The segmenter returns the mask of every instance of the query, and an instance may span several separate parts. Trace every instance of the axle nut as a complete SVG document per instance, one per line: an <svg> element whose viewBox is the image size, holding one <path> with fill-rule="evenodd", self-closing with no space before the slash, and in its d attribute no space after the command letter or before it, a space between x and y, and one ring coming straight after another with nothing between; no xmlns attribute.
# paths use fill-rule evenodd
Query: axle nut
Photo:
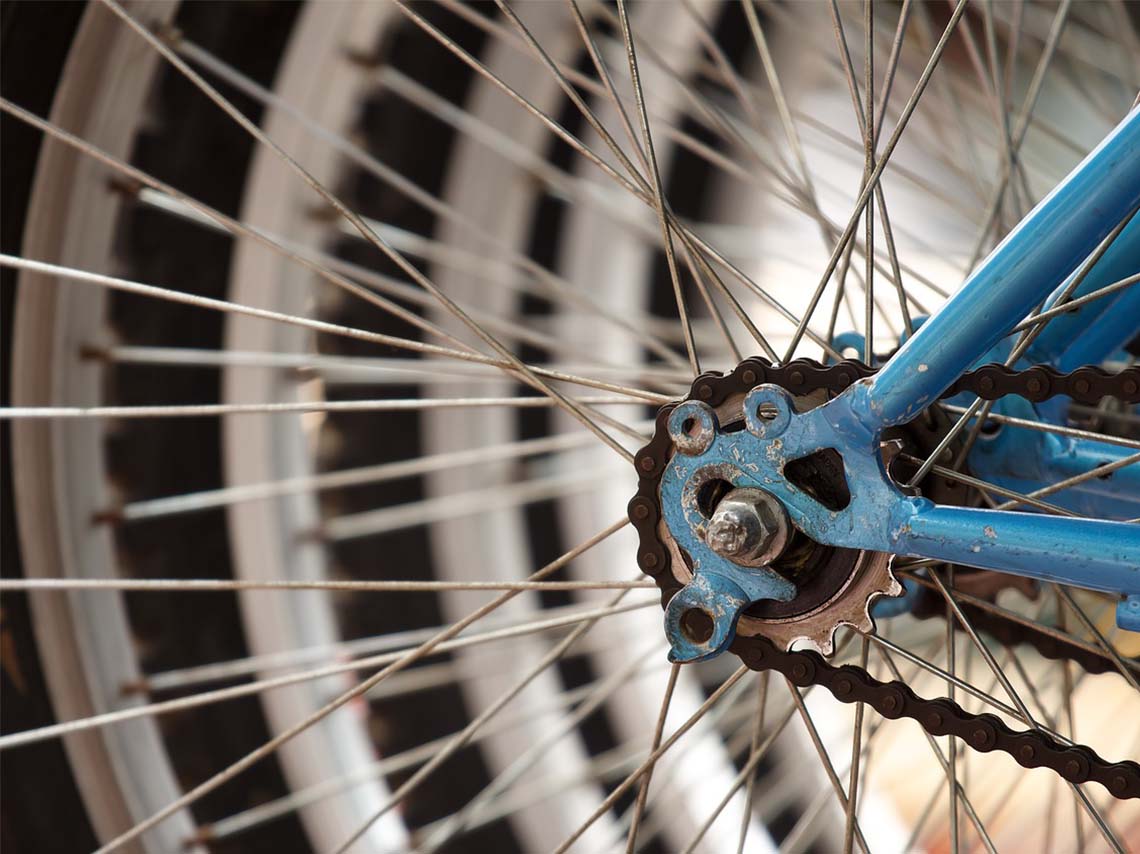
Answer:
<svg viewBox="0 0 1140 854"><path fill-rule="evenodd" d="M717 504L706 528L705 539L709 547L719 555L740 564L757 566L769 564L782 553L790 538L791 528L787 513L782 504L775 496L761 489L746 487L731 490Z"/></svg>

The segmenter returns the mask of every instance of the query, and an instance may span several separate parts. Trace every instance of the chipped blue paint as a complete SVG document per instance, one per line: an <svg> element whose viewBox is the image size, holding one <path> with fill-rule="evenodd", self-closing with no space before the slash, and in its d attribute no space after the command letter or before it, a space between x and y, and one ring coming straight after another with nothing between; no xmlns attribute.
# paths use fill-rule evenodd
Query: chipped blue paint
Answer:
<svg viewBox="0 0 1140 854"><path fill-rule="evenodd" d="M1091 440L1078 439L1007 425L995 437L981 437L970 452L969 463L971 473L984 480L1025 494L1104 466L1113 464L1136 453L1134 449ZM1108 519L1130 519L1140 516L1140 464L1129 464L1101 477L1085 480L1072 487L1042 496L1044 500L1084 515ZM1001 413L1031 420L1041 420L1032 405L1021 399L1002 400Z"/></svg>
<svg viewBox="0 0 1140 854"><path fill-rule="evenodd" d="M1049 363L1065 373L1088 364L1100 364L1140 331L1140 286L1131 286L1118 293L1087 303L1073 311L1054 318L1039 334L1027 351L1028 362ZM1140 215L1134 215L1096 263L1092 266L1070 296L1075 299L1140 272ZM1043 307L1047 309L1054 305L1061 292L1071 284L1076 272L1052 294Z"/></svg>
<svg viewBox="0 0 1140 854"><path fill-rule="evenodd" d="M1116 614L1116 622L1119 627L1128 631L1140 632L1140 596L1127 596L1118 603Z"/></svg>
<svg viewBox="0 0 1140 854"><path fill-rule="evenodd" d="M697 500L700 489L712 480L723 480L736 486L755 485L746 473L759 470L741 456L732 461L710 453L718 435L723 438L715 412L705 404L690 401L674 409L668 424L671 436L679 451L670 462L662 479L661 496L665 521L674 539L691 557L694 576L691 582L670 601L665 614L666 632L671 644L670 659L676 661L693 661L719 654L733 641L738 614L750 603L764 599L787 601L795 596L795 585L770 569L739 566L713 550L704 542L708 519L700 512ZM681 616L692 607L705 611L714 620L713 636L701 644L687 637L681 627ZM701 432L707 427L714 437L708 442L693 442L694 427L685 428L687 422L694 422Z"/></svg>
<svg viewBox="0 0 1140 854"><path fill-rule="evenodd" d="M713 552L703 542L703 518L694 499L700 486L714 476L740 487L756 487L769 491L783 503L794 525L813 539L824 544L920 556L1110 592L1140 595L1140 524L944 506L900 492L885 471L877 435L853 411L853 401L866 394L870 381L862 380L825 405L797 414L793 398L775 385L759 385L745 397L742 410L750 429L724 433L710 408L716 431L712 442L702 453L674 455L661 478L661 496L665 520L673 538L693 556L696 578L673 598L666 612L666 630L675 660L688 661L716 654L731 643L741 608L760 598L788 599L793 594L786 582L771 570L740 567ZM829 510L784 477L785 464L827 447L842 454L852 502L842 510ZM704 644L687 639L679 626L682 613L699 606L714 620L714 635ZM749 419L760 405L776 408L775 418L768 422Z"/></svg>
<svg viewBox="0 0 1140 854"><path fill-rule="evenodd" d="M795 587L770 569L742 567L714 553L704 542L704 518L695 501L701 483L715 476L736 486L766 489L783 503L794 525L821 544L920 556L1120 594L1119 623L1140 630L1140 524L944 506L900 492L885 472L879 441L883 429L907 422L934 401L966 368L994 352L1008 353L1008 342L1001 343L1012 324L1061 287L1111 230L1140 206L1140 108L1134 108L1089 156L1012 231L936 314L926 320L874 377L856 383L824 405L800 414L785 390L761 385L748 394L741 409L747 430L723 433L712 408L692 400L676 408L668 427L678 449L661 478L664 521L675 540L692 557L694 576L666 608L666 629L675 661L689 661L717 654L731 644L740 610L758 599L792 599ZM979 441L975 451L991 465L990 473L1032 483L1089 465L1109 447L1004 429L1004 442ZM1068 334L1041 340L1032 355L1038 361L1065 361L1078 351L1084 361L1093 346L1118 348L1140 308L1140 289L1130 289L1106 304L1081 312L1112 334L1102 336L1090 329L1078 339ZM827 509L784 477L785 464L827 447L841 454L851 495L850 505L839 511ZM1124 241L1081 288L1089 291L1133 257L1140 220L1127 227ZM1104 492L1137 495L1136 470L1120 472L1109 490L1096 482L1075 493L1085 503ZM712 636L703 641L686 637L681 618L690 609L700 609L713 620ZM999 408L1032 418L1041 414L1025 402L1000 402ZM1004 445L1019 451L1019 466L995 452ZM1055 407L1040 410L1056 418Z"/></svg>
<svg viewBox="0 0 1140 854"><path fill-rule="evenodd" d="M1121 221L1140 204L1140 108L1136 108L1004 239L935 315L928 319L878 373L857 414L877 430L906 422L952 383L960 373L1006 335L1011 319L1022 318L1038 303L1046 299Z"/></svg>

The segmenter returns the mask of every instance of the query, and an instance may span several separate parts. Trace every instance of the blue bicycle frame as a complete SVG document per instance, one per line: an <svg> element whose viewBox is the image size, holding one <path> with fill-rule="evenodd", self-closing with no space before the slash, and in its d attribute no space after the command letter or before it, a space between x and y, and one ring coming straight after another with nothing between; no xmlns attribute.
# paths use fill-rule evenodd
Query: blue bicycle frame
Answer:
<svg viewBox="0 0 1140 854"><path fill-rule="evenodd" d="M884 429L907 422L1008 335L1012 325L1064 286L1076 269L1113 230L1140 207L1140 108L1134 108L1103 142L1014 229L935 315L931 316L871 380L857 384L814 413L804 413L804 433L818 433L818 447L835 446L826 436L829 427L847 461L872 454ZM852 525L842 537L811 502L785 496L802 511L794 514L810 533L837 544L873 548L956 562L1130 596L1118 614L1130 627L1140 628L1135 614L1140 590L1140 524L936 505L887 489L872 489L852 502ZM1127 288L1114 298L1052 322L1026 355L1064 369L1104 359L1137 334L1140 323L1140 288ZM1010 468L1050 483L1122 457L1122 448L1101 443L1039 434L1032 451L1037 468ZM1074 293L1074 297L1137 272L1140 267L1140 215L1131 220ZM1114 474L1113 498L1129 506L1140 499L1140 466L1131 466ZM982 476L995 466L981 465Z"/></svg>
<svg viewBox="0 0 1140 854"><path fill-rule="evenodd" d="M744 397L744 430L720 431L717 412L699 401L685 401L671 412L668 428L678 450L661 478L661 496L667 526L683 535L696 566L693 579L670 603L665 622L678 661L715 654L731 640L736 613L751 600L791 598L795 588L769 568L743 570L687 534L698 530L691 492L711 476L768 491L780 500L794 524L819 543L965 564L1122 595L1116 616L1120 625L1140 631L1140 525L1106 519L1139 515L1140 505L1140 465L1121 464L1109 477L1061 498L1094 518L938 505L900 490L887 473L880 444L884 430L911 421L972 365L1009 356L1009 330L1038 304L1054 302L1067 290L1074 297L1137 272L1140 262L1140 124L1138 107L1046 198L999 245L936 314L928 318L872 378L859 381L822 406L798 413L792 395L777 385L758 385ZM1111 444L1018 428L1003 428L997 441L979 440L970 456L971 467L983 476L1027 490L1126 459L1122 449ZM1136 334L1140 325L1140 288L1132 288L1061 319L1036 338L1026 356L1065 368L1087 361L1098 364ZM851 492L848 504L827 508L785 476L784 465L826 449L838 452ZM712 639L698 644L679 630L682 613L694 605L713 615L717 628ZM999 400L998 409L1038 424L1051 412L1016 397ZM1074 272L1120 226L1109 246L1075 284ZM685 425L700 425L700 442L688 442Z"/></svg>

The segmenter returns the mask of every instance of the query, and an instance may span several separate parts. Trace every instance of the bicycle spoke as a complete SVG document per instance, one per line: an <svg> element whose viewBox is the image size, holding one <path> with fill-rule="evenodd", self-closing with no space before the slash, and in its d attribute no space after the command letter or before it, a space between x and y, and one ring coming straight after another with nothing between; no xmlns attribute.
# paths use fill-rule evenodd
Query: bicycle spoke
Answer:
<svg viewBox="0 0 1140 854"><path fill-rule="evenodd" d="M659 356L676 364L684 364L670 348L648 335L636 325L607 311L601 304L531 259L496 240L481 226L409 180L400 173L344 138L321 127L290 104L284 102L271 92L194 44L181 39L175 33L172 45L184 56L260 102L285 112L368 172L435 215L471 233L497 252L504 262L514 266L540 282L568 304L578 304L632 335ZM386 70L386 76L382 78L391 91L408 95L415 93L425 94L427 90L397 72ZM426 241L446 251L452 248L432 241ZM443 103L436 99L432 104L438 112Z"/></svg>
<svg viewBox="0 0 1140 854"><path fill-rule="evenodd" d="M686 344L694 377L701 372L693 338L689 310L683 295L675 257L671 230L665 211L664 192L649 123L634 44L624 0L618 0L618 10L621 26L643 137L645 153L648 161L655 205L657 209L665 252L679 315L686 334Z"/></svg>
<svg viewBox="0 0 1140 854"><path fill-rule="evenodd" d="M717 286L719 292L726 300L737 317L768 357L776 359L775 351L745 312L738 302L685 233L681 231L680 236L684 248L683 256L707 306L730 350L739 360L743 358L724 322L722 315L697 270L693 268L694 258L704 275ZM594 40L575 0L568 0L578 31L600 79L604 81L606 94L618 115L630 141L647 172L650 166L641 142L633 128L632 123L601 58ZM621 159L621 152L617 145L598 123L599 132ZM596 121L591 111L583 103L579 108L592 124ZM714 154L702 148L701 152L710 156ZM571 88L563 86L568 95L572 92Z"/></svg>
<svg viewBox="0 0 1140 854"><path fill-rule="evenodd" d="M758 684L757 707L750 749L750 756L758 754L761 738L763 734L768 689L770 674L765 672L760 674L757 679ZM746 777L744 807L742 814L740 833L737 848L737 854L743 854L751 824L751 818L757 773L755 766Z"/></svg>
<svg viewBox="0 0 1140 854"><path fill-rule="evenodd" d="M112 364L146 365L187 368L226 368L243 367L276 368L299 377L315 375L330 385L409 385L443 374L472 383L481 382L498 383L502 375L489 364L475 363L441 364L416 359L260 351L215 350L202 348L127 346L83 346L81 354L84 358ZM607 376L627 382L638 382L675 392L687 385L689 377L672 369L647 366L613 366L572 362L532 363L532 368L554 378L559 375L574 376L589 372L596 376L583 380L601 385ZM650 404L664 399L666 395L610 380L604 384L607 391L641 398Z"/></svg>
<svg viewBox="0 0 1140 854"><path fill-rule="evenodd" d="M783 87L765 35L757 15L753 0L741 0L752 38L767 78L784 132L793 153L805 193L815 206L816 193L806 161L802 143L791 114Z"/></svg>
<svg viewBox="0 0 1140 854"><path fill-rule="evenodd" d="M626 613L653 605L653 599L626 605L578 612L570 616L538 621L456 640L447 640L462 630L449 625L418 646L411 649L370 656L347 663L329 665L231 687L202 692L183 698L147 704L20 732L0 737L0 751L83 731L131 720L185 710L241 697L255 695L277 688L374 667L383 667L384 677L354 696L369 692L384 679L425 656L579 623L600 617ZM510 590L505 596L517 595L523 590ZM438 640L446 633L447 639Z"/></svg>
<svg viewBox="0 0 1140 854"><path fill-rule="evenodd" d="M637 186L618 172L555 121L534 106L515 90L491 72L482 64L399 0L393 1L408 17L464 63L494 84L609 177L649 207L656 208L652 192ZM688 227L674 220L678 233L686 239L692 248L708 257L710 264L714 261L793 324L800 320L770 294ZM806 328L801 334L809 337L837 358L841 358L827 342Z"/></svg>
<svg viewBox="0 0 1140 854"><path fill-rule="evenodd" d="M1092 440L1122 447L1140 449L1140 441L1110 434L999 414L990 412L985 418L997 424L1006 425L1078 439ZM940 404L947 412L964 415L969 412L971 418L978 417L972 407L961 407L950 404ZM1122 460L1118 460L1111 464L1117 468L1136 461L1133 455ZM1041 490L1033 492L1034 497L1041 495Z"/></svg>
<svg viewBox="0 0 1140 854"><path fill-rule="evenodd" d="M1105 637L1075 600L1070 592L1063 585L1053 585L1059 599L1064 601L1074 613L1085 628L1095 639L1097 644L1113 661L1120 673L1136 691L1140 692L1140 686L1133 666L1128 665L1117 650ZM1071 710L1069 715L1071 727Z"/></svg>
<svg viewBox="0 0 1140 854"><path fill-rule="evenodd" d="M1019 332L1037 328L1057 316L1070 312L1085 304L1131 286L1140 282L1140 274L1135 274L1090 292L1079 298L1068 300L1045 311L1040 312L1012 327L1011 332Z"/></svg>
<svg viewBox="0 0 1140 854"><path fill-rule="evenodd" d="M557 848L555 854L561 854L570 848L593 823L609 810L611 806L648 772L662 755L667 751L704 716L712 709L725 693L749 671L742 665L711 694L700 707L663 742L657 749L652 751L647 759L618 785L581 826Z"/></svg>
<svg viewBox="0 0 1140 854"><path fill-rule="evenodd" d="M389 797L386 803L371 816L336 849L336 854L344 854L365 834L372 825L398 804L426 778L469 742L487 722L492 719L531 682L551 665L563 657L574 644L597 623L597 617L582 623L545 655L506 691L502 694L477 717L410 777ZM616 606L625 595L624 590L608 602L610 607Z"/></svg>
<svg viewBox="0 0 1140 854"><path fill-rule="evenodd" d="M837 4L833 1L830 7L842 58L842 64L855 111L858 128L862 136L864 159L863 187L874 169L879 130L885 117L885 104L893 78L899 54L892 48L891 64L888 66L878 118L873 118L873 82L870 78L865 82L866 104L860 95L856 81L854 68ZM887 211L884 192L881 183L874 188L875 202L882 227L890 264L890 274L887 278L894 284L898 298L904 328L908 334L914 331L909 309L912 302L919 312L928 313L914 297L906 292L902 277L903 267L898 257L893 231ZM889 316L875 300L872 288L874 272L878 267L874 259L874 212L869 204L862 209L866 224L863 250L866 263L864 278L865 298L864 339L868 347L872 336L873 325L872 308L878 308L893 337L899 336ZM907 11L905 7L900 13L899 28L896 33L895 45L900 44ZM850 265L850 246L842 264ZM841 291L846 269L844 265L840 271ZM872 361L867 350L862 356L869 365ZM870 38L864 50L870 56ZM864 27L870 34L870 22ZM923 281L929 287L932 283Z"/></svg>
<svg viewBox="0 0 1140 854"><path fill-rule="evenodd" d="M970 622L936 573L931 573L931 577L946 601L958 623L965 629L971 640L1001 684L1006 693L1016 706L1020 717L1034 730L1047 731L1041 724L1037 722L999 665L986 644L980 637ZM1109 845L1118 852L1125 851L1115 833L1079 785L1069 783L1070 787L1100 831ZM948 625L952 625L955 619L948 619Z"/></svg>
<svg viewBox="0 0 1140 854"><path fill-rule="evenodd" d="M453 590L586 590L655 588L653 581L634 581L624 582L603 580L595 581L482 582L414 581L387 580L369 581L302 581L292 580L270 581L250 581L195 579L183 580L161 579L0 579L0 592L51 590L94 590L152 592L166 591L203 592L250 590L334 590L372 592L412 592Z"/></svg>
<svg viewBox="0 0 1140 854"><path fill-rule="evenodd" d="M374 674L275 736L240 759L191 789L170 804L116 837L102 847L97 854L107 854L122 847L169 817L225 783L328 715L357 697L363 695L391 675L405 668L426 656L442 643L452 638L468 626L512 599L522 591L509 591L459 620L424 643L381 669ZM528 580L538 580L555 572L581 554L628 524L628 520L621 520L533 574Z"/></svg>
<svg viewBox="0 0 1140 854"><path fill-rule="evenodd" d="M1058 7L1044 50L1036 67L1020 112L1014 125L1010 146L1012 158L1017 156L1025 137L1045 79L1069 15L1072 0L1062 0ZM1009 169L1004 167L999 176L982 219L983 226L967 268L972 269L980 259L984 249L986 237L993 225L1011 177Z"/></svg>
<svg viewBox="0 0 1140 854"><path fill-rule="evenodd" d="M150 418L185 417L209 417L227 415L329 412L393 412L456 408L501 407L514 408L546 408L558 404L549 398L511 397L505 398L427 398L244 404L208 404L106 407L7 407L0 409L0 419ZM581 405L644 404L644 400L607 396L574 399Z"/></svg>
<svg viewBox="0 0 1140 854"><path fill-rule="evenodd" d="M1021 505L1031 506L1052 514L1066 516L1078 516L1078 514L1056 505L1041 501L1028 495L984 481L943 466L934 465L931 471L945 478L968 485L985 494L990 493L1011 499L1000 507L1006 509ZM909 454L902 453L899 457L910 463L921 464L922 460Z"/></svg>
<svg viewBox="0 0 1140 854"><path fill-rule="evenodd" d="M754 778L757 767L777 738L784 730L791 719L793 709L789 709L767 738L751 749L744 766L734 779L729 789L706 819L684 850L684 854L692 854L703 840L709 829L741 787L745 786L747 780ZM743 820L746 828L750 817L746 808Z"/></svg>
<svg viewBox="0 0 1140 854"><path fill-rule="evenodd" d="M371 229L358 214L354 212L221 95L169 48L112 0L100 1L114 13L258 142L273 151L280 159L360 233L370 243L393 262L409 278L434 297L449 312L517 371L525 382L553 400L623 458L632 463L633 455L604 430L579 406L533 372L494 336L484 328L404 257Z"/></svg>
<svg viewBox="0 0 1140 854"><path fill-rule="evenodd" d="M959 823L960 781L958 746L957 739L950 738L947 743L948 788L949 802L948 809L950 841L950 851L955 854L960 850L961 837ZM952 701L956 700L953 679L956 675L957 661L956 624L954 604L946 592L946 666L951 678L947 683L947 698ZM940 592L946 591L937 576L937 570L929 570L933 582ZM946 568L947 582L953 587L955 568L951 565Z"/></svg>
<svg viewBox="0 0 1140 854"><path fill-rule="evenodd" d="M858 789L860 762L862 751L862 742L863 722L865 707L864 703L857 703L856 707L852 741L852 748L847 795L844 838L844 854L850 854L853 847L858 809ZM867 639L863 637L861 645L860 666L865 670L867 666L869 647Z"/></svg>
<svg viewBox="0 0 1140 854"><path fill-rule="evenodd" d="M243 832L258 825L281 817L308 804L339 795L366 781L420 766L429 759L454 736L445 735L375 762L351 775L312 786L308 789L225 818L208 826L209 834L202 841L221 839ZM603 699L609 686L605 683L584 685L580 688L564 692L545 705L554 711L578 704L573 715L579 716L582 709ZM493 735L516 728L530 720L531 712L523 712L510 716L502 716L495 722L486 724L473 738L471 742L479 742ZM635 661L622 675L626 678L642 678L648 672L644 666L644 661ZM431 850L430 845L425 845L424 850ZM476 823L485 819L472 819ZM448 830L440 826L439 831Z"/></svg>
<svg viewBox="0 0 1140 854"><path fill-rule="evenodd" d="M602 138L643 192L649 186L661 229L661 241L670 275L686 348L694 376L700 372L696 343L689 311L682 289L676 261L673 241L672 214L668 211L649 126L649 117L642 90L632 39L623 8L619 7L639 118L643 129L641 145L635 136L630 139L644 163L652 182L648 185L597 117L567 81L557 66L505 1L497 0L500 9L512 22L522 35L531 49L557 81L560 87L595 131ZM707 303L730 350L737 350L716 307L686 253L692 276ZM590 52L600 75L607 83L607 90L614 98L614 103L627 126L632 127L595 50ZM578 10L577 15L579 30L588 45L593 43Z"/></svg>
<svg viewBox="0 0 1140 854"><path fill-rule="evenodd" d="M951 764L943 754L934 737L924 731L923 734L933 754L943 770L948 785L956 791L955 802L960 804L973 825L988 853L997 854L997 850L971 801L953 772ZM902 676L895 663L885 647L889 646L898 653L900 648L887 644L878 648L879 653L895 679L902 680ZM914 663L923 666L918 660Z"/></svg>
<svg viewBox="0 0 1140 854"><path fill-rule="evenodd" d="M613 468L575 470L562 474L532 479L499 487L492 491L485 488L431 498L405 504L331 517L325 520L318 529L309 532L313 538L331 542L338 542L376 535L473 514L478 514L597 490L613 479Z"/></svg>
<svg viewBox="0 0 1140 854"><path fill-rule="evenodd" d="M11 433L24 574L0 579L17 618L28 609L56 718L0 734L0 752L60 739L97 745L114 773L86 768L126 805L112 821L91 811L104 853L138 846L278 845L299 827L318 849L435 852L460 848L844 851L938 846L956 851L1024 846L1122 849L1135 812L1129 803L1064 781L982 756L967 744L917 731L789 684L788 698L769 696L770 671L751 676L734 656L685 668L666 660L660 610L673 585L635 573L623 520L596 530L623 507L637 473L621 467L650 440L666 406L693 394L700 370L731 371L747 358L876 361L897 348L1132 102L1140 73L1134 17L1120 0L913 3L549 3L392 0L391 8L307 4L295 14L238 5L217 19L106 0L80 22L50 110L18 87L0 95L0 112L39 146L22 247L0 257L13 300L13 397L0 411ZM975 572L916 555L896 555L891 570L917 598L914 613L843 633L828 662L1051 738L1060 746L1121 754L1107 721L1127 718L1140 686L1131 640L1113 627L1114 597L1050 582L996 595ZM1139 415L1108 396L1095 405L1060 400L1015 409L995 401L939 402L938 436L903 456L917 483L950 482L963 506L1105 520L1136 513L1080 501L1099 480L1140 465ZM1034 311L1008 321L1011 366L1047 361L1051 332L1087 311L1090 338L1140 279L1127 270L1085 287L1127 218ZM1053 442L1094 442L1125 449L1097 469L1001 479L967 467L992 425ZM234 751L209 746L188 766L207 717L232 729ZM74 81L89 30L110 48L88 81ZM681 585L689 546L667 537L665 512L658 533ZM215 641L189 644L171 614L185 610ZM738 644L769 632L757 609L740 621ZM229 23L268 26L255 42L230 43ZM243 774L270 796L251 801L225 785ZM1136 360L1116 352L1098 366L1116 372ZM798 409L835 396L805 389ZM737 397L715 402L722 422Z"/></svg>
<svg viewBox="0 0 1140 854"><path fill-rule="evenodd" d="M684 798L684 791L679 792L677 783L686 763L701 750L702 742L691 740L678 746L672 757L671 767L659 769L656 775L660 783L659 792L646 806L643 822L644 833L638 836L648 842L665 832L671 811L683 806L678 801ZM704 719L707 728L726 733L735 731L736 735L728 739L725 752L735 757L745 745L741 738L748 739L746 726L750 709L746 701L746 680L741 680ZM619 817L618 823L623 838L628 838L628 827L632 820L635 804L625 809ZM621 839L615 839L613 847L620 847Z"/></svg>
<svg viewBox="0 0 1140 854"><path fill-rule="evenodd" d="M644 812L655 763L651 763L642 777L629 830L626 848L627 854L632 854L636 849L637 835ZM652 755L660 746L666 720L680 668L679 664L673 662L649 749Z"/></svg>
<svg viewBox="0 0 1140 854"><path fill-rule="evenodd" d="M865 37L864 60L865 67L864 90L865 109L863 122L865 138L865 153L864 184L874 170L876 142L874 111L874 51L873 28L873 0L864 0L864 27ZM874 211L869 202L864 208L866 266L865 271L864 359L867 364L873 364L874 282ZM875 190L881 190L881 184Z"/></svg>
<svg viewBox="0 0 1140 854"><path fill-rule="evenodd" d="M229 506L239 503L290 495L340 489L413 477L439 471L453 471L463 467L517 460L547 453L565 453L591 445L594 439L589 434L571 433L424 456L417 458L254 484L246 484L171 496L137 500L107 507L96 514L96 519L116 524ZM644 422L634 425L635 429L641 430L651 426Z"/></svg>
<svg viewBox="0 0 1140 854"><path fill-rule="evenodd" d="M151 673L136 682L121 685L123 695L145 694L149 695L291 667L312 663L326 663L383 652L392 652L419 645L448 626L434 625L418 629L392 632L381 635L319 646L308 646L229 660ZM556 630L577 621L584 613L597 611L592 607L573 604L543 610L541 620L521 619L488 618L477 641L467 641L472 635L467 633L448 643L462 643L464 648L530 634ZM625 613L624 607L615 613Z"/></svg>
<svg viewBox="0 0 1140 854"><path fill-rule="evenodd" d="M630 662L594 688L567 719L542 739L529 747L525 753L519 756L482 791L468 802L460 812L446 818L421 847L424 853L437 850L465 831L477 826L481 819L481 814L491 809L497 799L505 792L523 785L520 781L524 776L555 743L574 732L574 727L598 710L628 680L645 670L649 655L660 646L656 640L647 652L633 655Z"/></svg>
<svg viewBox="0 0 1140 854"><path fill-rule="evenodd" d="M805 704L799 688L789 680L785 680L794 703L824 770L833 788L841 809L845 812L848 810L848 799L817 729ZM857 819L853 819L853 833L860 847L866 854L870 854L870 850Z"/></svg>
<svg viewBox="0 0 1140 854"><path fill-rule="evenodd" d="M211 310L243 315L309 329L320 332L429 355L446 357L491 366L509 371L513 368L508 361L475 353L469 353L357 328L283 313L224 300L216 299L133 281L17 257L0 254L0 267L8 267L62 277L74 282L90 284ZM544 372L549 379L568 382L579 382L579 378L542 368L532 368L533 372ZM649 392L643 392L647 401L664 403L673 398ZM581 384L593 386L599 382L581 378Z"/></svg>
<svg viewBox="0 0 1140 854"><path fill-rule="evenodd" d="M854 235L861 213L878 182L900 138L948 44L950 37L966 9L966 0L959 0L944 31L901 113L893 131L854 206L854 210L836 244L814 293L810 299L802 321L797 327L785 356L785 361L789 360L805 333L809 320L847 245Z"/></svg>

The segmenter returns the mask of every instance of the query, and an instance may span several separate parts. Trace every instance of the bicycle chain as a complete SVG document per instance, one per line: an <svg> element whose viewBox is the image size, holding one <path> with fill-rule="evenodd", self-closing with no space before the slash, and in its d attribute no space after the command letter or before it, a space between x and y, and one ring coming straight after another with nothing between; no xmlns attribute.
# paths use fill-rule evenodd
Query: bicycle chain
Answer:
<svg viewBox="0 0 1140 854"><path fill-rule="evenodd" d="M1140 765L1133 761L1107 762L1088 746L1064 744L1043 731L1014 731L992 713L970 714L950 698L924 699L900 681L881 682L856 665L833 666L815 651L781 651L765 638L737 636L730 648L752 670L776 670L797 686L822 685L843 703L865 702L886 718L910 717L932 735L954 735L979 752L1003 751L1025 768L1047 767L1072 783L1098 782L1119 799L1140 798ZM988 401L1015 394L1036 403L1061 394L1094 406L1104 397L1115 397L1126 403L1140 403L1140 368L1131 367L1115 374L1085 366L1065 375L1043 365L1016 372L1001 365L988 365L966 373L942 395L943 399L966 391ZM777 384L795 395L823 389L837 394L857 380L874 375L874 369L853 359L826 366L802 358L777 367L761 358L749 358L727 374L705 373L694 379L688 399L697 399L715 408L732 394L743 394L761 383ZM639 536L638 565L659 584L663 607L682 586L668 569L669 555L657 532L661 517L658 501L659 480L668 461L671 444L666 421L676 402L659 409L653 439L635 455L640 487L629 503L629 517ZM1030 642L1050 658L1065 655L1093 672L1104 672L1090 651L1046 635L1048 643L1037 636ZM1007 627L1001 640L1019 632Z"/></svg>
<svg viewBox="0 0 1140 854"><path fill-rule="evenodd" d="M782 652L764 638L749 638L745 644L733 643L732 649L751 670L776 670L799 687L818 685L826 688L839 700L846 703L865 702L888 719L911 718L932 735L953 735L980 752L1002 751L1027 768L1049 768L1073 784L1097 782L1119 799L1140 799L1140 764L1131 761L1107 762L1088 746L1063 744L1043 731L1014 731L995 715L970 713L948 698L930 700L919 696L900 681L881 682L856 665L833 666L813 651Z"/></svg>

